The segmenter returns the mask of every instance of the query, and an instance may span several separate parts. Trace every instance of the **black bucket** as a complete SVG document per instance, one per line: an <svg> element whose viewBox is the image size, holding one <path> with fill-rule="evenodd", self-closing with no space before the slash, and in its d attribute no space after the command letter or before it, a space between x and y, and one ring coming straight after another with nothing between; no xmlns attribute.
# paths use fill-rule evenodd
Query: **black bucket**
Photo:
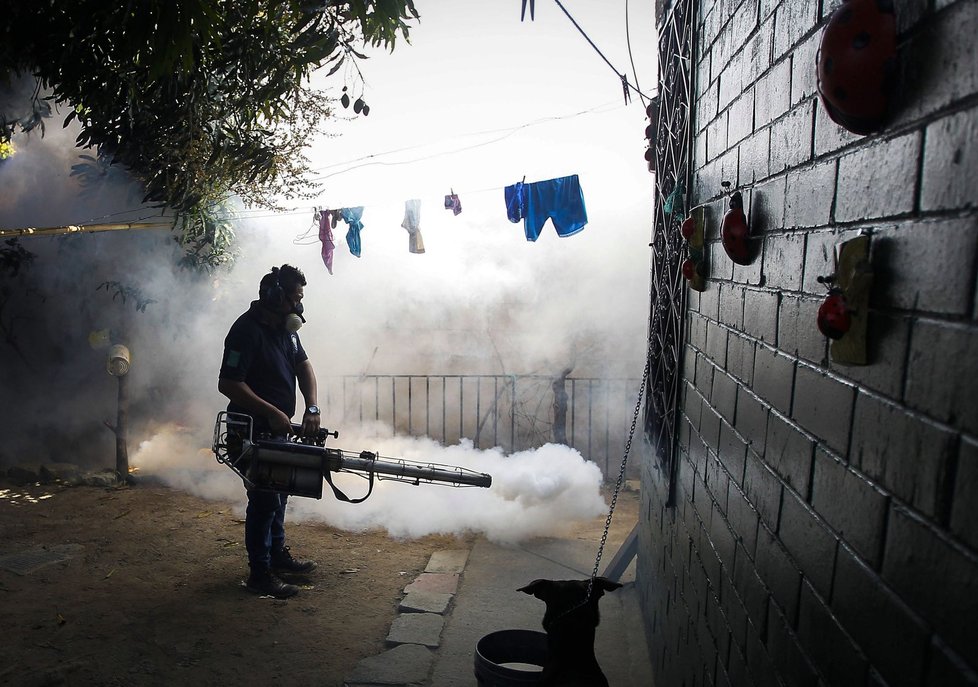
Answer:
<svg viewBox="0 0 978 687"><path fill-rule="evenodd" d="M528 630L503 630L488 634L477 643L474 660L474 670L478 685L482 687L517 687L539 684L543 665L547 656L547 636L543 632Z"/></svg>

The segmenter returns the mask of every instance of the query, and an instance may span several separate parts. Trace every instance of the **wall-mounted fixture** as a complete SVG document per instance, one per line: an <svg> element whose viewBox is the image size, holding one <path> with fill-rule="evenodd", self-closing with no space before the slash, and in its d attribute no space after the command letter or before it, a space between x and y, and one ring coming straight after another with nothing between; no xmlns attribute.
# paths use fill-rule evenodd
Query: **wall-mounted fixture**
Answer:
<svg viewBox="0 0 978 687"><path fill-rule="evenodd" d="M818 311L817 322L818 329L831 340L830 349L832 360L840 364L857 365L867 365L867 329L870 291L873 275L870 259L870 236L866 233L836 246L835 261L835 274L818 277L818 281L829 286L829 292Z"/></svg>
<svg viewBox="0 0 978 687"><path fill-rule="evenodd" d="M833 13L823 32L817 56L817 74L818 90L822 104L833 121L851 132L862 135L873 133L882 127L891 101L897 74L897 36L896 19L893 0L846 0Z"/></svg>
<svg viewBox="0 0 978 687"><path fill-rule="evenodd" d="M700 206L692 209L689 215L683 222L681 226L681 233L687 243L688 256L684 261L681 267L684 278L688 280L692 289L701 292L705 290L708 264L706 260L704 234L705 210Z"/></svg>
<svg viewBox="0 0 978 687"><path fill-rule="evenodd" d="M751 242L750 230L743 207L743 195L738 191L730 196L729 207L723 218L721 228L721 242L725 251L732 261L741 265L747 265L751 263L753 258L753 253Z"/></svg>

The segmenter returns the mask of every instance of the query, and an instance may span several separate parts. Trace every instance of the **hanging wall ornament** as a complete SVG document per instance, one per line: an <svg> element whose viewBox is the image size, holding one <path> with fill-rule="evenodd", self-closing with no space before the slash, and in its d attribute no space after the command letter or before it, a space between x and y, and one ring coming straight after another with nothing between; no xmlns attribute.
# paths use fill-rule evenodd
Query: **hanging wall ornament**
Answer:
<svg viewBox="0 0 978 687"><path fill-rule="evenodd" d="M844 128L856 134L865 135L879 130L883 125L891 101L897 75L896 20L893 0L846 0L832 15L823 32L817 58L817 76L820 99L831 119Z"/></svg>
<svg viewBox="0 0 978 687"><path fill-rule="evenodd" d="M704 208L700 206L692 210L681 226L681 233L687 243L687 257L682 264L681 269L684 278L688 281L691 289L702 292L706 289L707 265L705 253L704 228Z"/></svg>
<svg viewBox="0 0 978 687"><path fill-rule="evenodd" d="M749 227L743 207L743 195L738 191L730 196L729 207L723 218L721 228L721 242L725 251L732 261L741 265L749 265L753 259L753 252Z"/></svg>
<svg viewBox="0 0 978 687"><path fill-rule="evenodd" d="M841 364L856 365L867 365L867 334L869 298L873 275L870 260L870 235L863 234L836 247L836 270L833 275L818 277L818 281L829 287L829 291L817 314L817 325L820 332L831 340L830 353L833 361Z"/></svg>

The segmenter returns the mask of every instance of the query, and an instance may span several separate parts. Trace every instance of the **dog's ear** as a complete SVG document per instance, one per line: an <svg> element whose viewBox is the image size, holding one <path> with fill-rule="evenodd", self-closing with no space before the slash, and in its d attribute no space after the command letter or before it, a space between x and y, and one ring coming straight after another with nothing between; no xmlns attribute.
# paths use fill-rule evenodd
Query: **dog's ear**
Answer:
<svg viewBox="0 0 978 687"><path fill-rule="evenodd" d="M595 577L595 584L600 590L609 592L616 590L622 587L622 584L608 579L604 577Z"/></svg>
<svg viewBox="0 0 978 687"><path fill-rule="evenodd" d="M542 579L538 579L521 588L516 590L546 601L545 597L549 591L552 583L548 580Z"/></svg>

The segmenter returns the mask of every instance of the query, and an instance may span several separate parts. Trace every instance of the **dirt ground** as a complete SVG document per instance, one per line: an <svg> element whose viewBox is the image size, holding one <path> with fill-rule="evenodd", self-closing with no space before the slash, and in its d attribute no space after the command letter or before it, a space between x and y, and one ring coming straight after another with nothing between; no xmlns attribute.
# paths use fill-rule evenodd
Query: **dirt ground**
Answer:
<svg viewBox="0 0 978 687"><path fill-rule="evenodd" d="M300 595L287 601L258 598L241 586L247 570L242 525L230 505L209 501L158 485L142 484L124 488L37 486L15 487L0 482L0 556L36 551L41 558L61 551L71 558L21 574L0 568L0 609L6 636L0 640L0 683L29 687L48 685L152 686L161 685L340 685L360 659L380 653L405 586L423 570L434 550L471 547L475 534L464 538L433 536L411 541L395 541L382 532L347 533L322 524L289 523L289 544L299 556L317 560L320 568L303 579ZM611 539L617 539L635 523L637 492L622 492ZM600 538L604 517L584 525L575 536ZM615 551L607 551L605 564Z"/></svg>

